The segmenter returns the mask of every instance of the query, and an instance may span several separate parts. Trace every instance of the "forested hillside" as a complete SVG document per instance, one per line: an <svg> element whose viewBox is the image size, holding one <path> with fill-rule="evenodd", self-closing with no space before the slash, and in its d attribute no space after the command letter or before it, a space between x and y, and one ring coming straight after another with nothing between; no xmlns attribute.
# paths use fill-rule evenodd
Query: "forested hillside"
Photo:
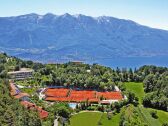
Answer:
<svg viewBox="0 0 168 126"><path fill-rule="evenodd" d="M17 58L8 56L5 54L0 54L0 111L1 115L0 119L0 123L4 125L15 125L20 126L24 125L33 126L37 126L42 124L47 125L47 124L52 125L54 117L54 111L58 111L58 105L54 105L54 109L51 105L48 109L43 102L44 101L40 101L36 95L39 88L51 86L53 87L58 86L62 86L66 88L85 89L89 89L101 91L112 91L116 90L114 86L118 86L124 95L125 94L128 98L128 102L124 101L119 103L120 104L115 104L110 107L112 111L120 112L120 109L124 106L130 104L134 104L130 106L121 113L121 123L130 120L128 117L131 114L133 119L131 123L141 124L143 119L139 116L135 116L141 112L138 112L145 109L139 110L137 106L142 103L146 107L161 109L167 112L168 102L168 69L164 67L148 66L144 66L137 69L130 69L126 68L120 69L114 69L96 64L91 65L87 64L77 64L73 62L62 64L47 64L35 63L31 61L24 61ZM9 78L7 74L8 71L18 70L24 67L31 68L34 70L33 77L25 80L20 81L16 81L17 84L24 86L31 87L31 89L21 89L31 95L34 102L41 106L46 107L51 114L49 115L49 119L44 122L40 120L36 111L31 111L26 109L20 105L19 101L14 99L10 96L8 80ZM141 90L139 93L143 92L143 94L139 96L135 95L137 88L133 93L131 90L127 90L127 88L135 88L132 86L128 87L127 83L133 85L135 84L129 82L140 82ZM67 112L69 118L71 113L68 107L63 107ZM130 108L131 113L128 113ZM143 86L141 85L143 81ZM144 88L145 94L143 91Z"/></svg>
<svg viewBox="0 0 168 126"><path fill-rule="evenodd" d="M143 102L144 106L148 107L152 107L157 109L161 109L167 111L168 111L168 71L160 70L162 71L156 71L158 72L150 73L149 76L148 74L144 80L144 88L146 89L144 89L147 94L146 95Z"/></svg>
<svg viewBox="0 0 168 126"><path fill-rule="evenodd" d="M16 58L7 56L6 54L0 54L0 125L3 126L41 126L41 120L37 112L38 111L29 110L25 108L25 107L21 105L19 100L15 99L10 94L9 82L8 78L7 73L9 70L17 70L18 68L17 64L19 63L23 63L24 62Z"/></svg>
<svg viewBox="0 0 168 126"><path fill-rule="evenodd" d="M41 121L39 117L37 112L36 111L28 110L21 105L19 101L15 99L10 96L9 87L9 85L7 81L0 80L0 125L3 126L41 126Z"/></svg>
<svg viewBox="0 0 168 126"><path fill-rule="evenodd" d="M46 65L39 63L34 63L31 61L23 61L17 58L10 57L5 54L0 54L0 77L3 78L5 77L7 72L11 70L18 70L19 68L26 67L31 68L35 70L34 77L33 79L26 80L23 85L32 85L36 84L36 86L62 86L74 88L90 89L99 90L114 90L114 85L118 85L122 91L125 88L122 82L144 82L144 89L146 93L147 93L143 102L145 106L166 110L168 105L168 69L165 67L148 66L144 66L134 70L126 68L120 69L118 68L114 70L114 69L96 64L91 65L87 64L76 64L71 62L63 64L46 64Z"/></svg>

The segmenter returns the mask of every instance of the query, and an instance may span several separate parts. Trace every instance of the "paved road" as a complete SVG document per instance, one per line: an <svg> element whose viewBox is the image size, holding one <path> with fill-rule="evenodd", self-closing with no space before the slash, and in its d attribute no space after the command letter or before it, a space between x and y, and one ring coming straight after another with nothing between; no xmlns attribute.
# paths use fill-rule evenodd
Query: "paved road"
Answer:
<svg viewBox="0 0 168 126"><path fill-rule="evenodd" d="M58 116L54 121L54 126L58 126Z"/></svg>

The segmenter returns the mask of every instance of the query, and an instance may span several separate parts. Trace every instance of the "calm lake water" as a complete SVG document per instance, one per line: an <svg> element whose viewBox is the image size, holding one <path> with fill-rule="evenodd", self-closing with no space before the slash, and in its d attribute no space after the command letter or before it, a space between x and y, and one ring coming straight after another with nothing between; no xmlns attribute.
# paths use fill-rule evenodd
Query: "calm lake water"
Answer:
<svg viewBox="0 0 168 126"><path fill-rule="evenodd" d="M115 67L124 68L136 68L140 67L144 65L150 65L163 66L168 67L168 57L142 57L138 58L140 57L136 58L133 57L129 58L119 58L109 59L105 59L92 61L88 61L85 63L91 63L89 64L96 63L103 65L108 66L112 68L117 68Z"/></svg>
<svg viewBox="0 0 168 126"><path fill-rule="evenodd" d="M154 65L159 66L168 67L168 56L163 56L165 57L136 57L118 58L102 59L84 61L82 62L90 64L97 63L101 65L107 66L115 69L115 68L119 67L120 68L138 68L144 65ZM70 61L68 60L60 60L60 59L56 61L53 61L53 63L65 63ZM43 63L48 63L48 60L47 62L43 61L40 62Z"/></svg>

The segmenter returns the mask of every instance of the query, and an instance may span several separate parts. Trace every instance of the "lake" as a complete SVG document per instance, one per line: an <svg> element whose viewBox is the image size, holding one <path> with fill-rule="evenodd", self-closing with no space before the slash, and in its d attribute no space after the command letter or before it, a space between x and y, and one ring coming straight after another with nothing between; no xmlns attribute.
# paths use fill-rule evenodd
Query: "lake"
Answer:
<svg viewBox="0 0 168 126"><path fill-rule="evenodd" d="M103 59L92 61L87 61L85 62L90 64L94 63L97 63L102 65L111 67L112 68L117 68L115 67L124 68L138 68L144 65L150 65L163 66L168 67L168 57L137 57L139 58L135 57L130 57L128 58L119 58L107 59Z"/></svg>

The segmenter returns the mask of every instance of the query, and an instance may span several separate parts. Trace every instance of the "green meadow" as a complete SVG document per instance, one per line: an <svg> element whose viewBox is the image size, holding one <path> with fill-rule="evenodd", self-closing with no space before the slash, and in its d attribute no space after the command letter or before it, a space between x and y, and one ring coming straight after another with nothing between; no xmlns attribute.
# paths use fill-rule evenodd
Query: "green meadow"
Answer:
<svg viewBox="0 0 168 126"><path fill-rule="evenodd" d="M112 118L109 120L108 121L107 114L108 113L96 112L80 112L80 113L73 115L71 119L70 120L70 126L80 126L78 125L83 126L97 126L99 121L100 123L101 121L101 125L104 126L111 126L109 125L115 126L119 126L120 117L120 113L115 114L117 115L112 115Z"/></svg>
<svg viewBox="0 0 168 126"><path fill-rule="evenodd" d="M70 126L80 126L78 125L83 126L97 126L98 125L98 121L100 120L102 113L100 112L80 112L80 113L73 115L71 119L70 120Z"/></svg>
<svg viewBox="0 0 168 126"><path fill-rule="evenodd" d="M139 102L142 103L143 98L145 94L143 87L143 83L130 82L126 82L125 84L126 90L130 91L134 93L135 93L135 95L139 98Z"/></svg>

